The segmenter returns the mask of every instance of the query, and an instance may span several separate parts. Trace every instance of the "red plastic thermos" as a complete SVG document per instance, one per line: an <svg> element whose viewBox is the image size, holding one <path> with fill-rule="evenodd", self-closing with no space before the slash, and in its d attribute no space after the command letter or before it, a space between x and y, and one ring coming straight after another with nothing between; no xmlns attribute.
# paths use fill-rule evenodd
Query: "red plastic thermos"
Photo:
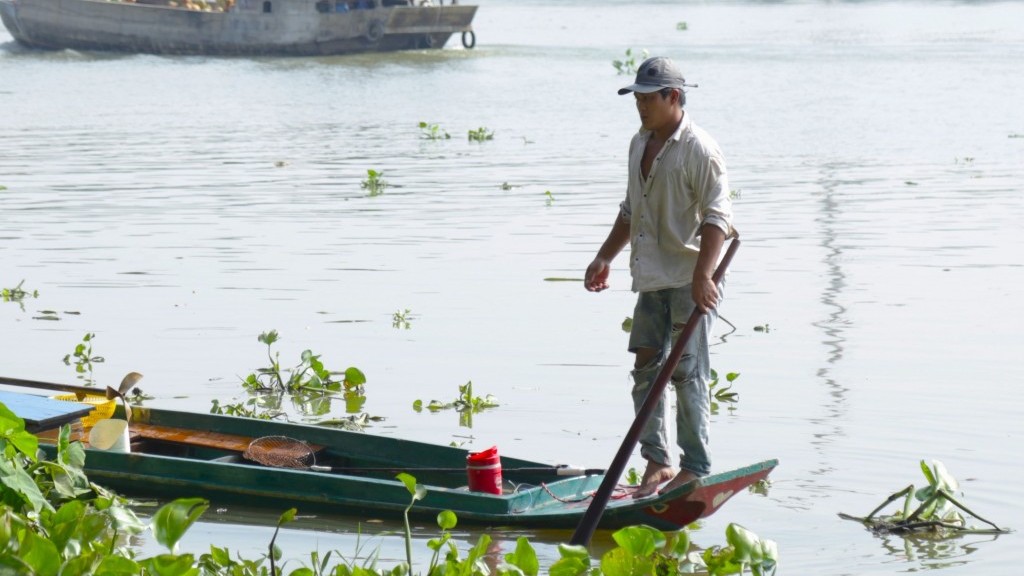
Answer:
<svg viewBox="0 0 1024 576"><path fill-rule="evenodd" d="M467 459L468 488L472 491L502 495L502 476L500 460L496 445L492 447L482 451L468 454Z"/></svg>

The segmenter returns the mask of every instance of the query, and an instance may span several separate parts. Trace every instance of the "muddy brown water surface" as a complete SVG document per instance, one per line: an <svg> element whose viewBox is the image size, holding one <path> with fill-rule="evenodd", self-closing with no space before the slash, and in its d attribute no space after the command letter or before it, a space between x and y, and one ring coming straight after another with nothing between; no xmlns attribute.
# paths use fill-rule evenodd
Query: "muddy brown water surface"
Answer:
<svg viewBox="0 0 1024 576"><path fill-rule="evenodd" d="M923 481L917 461L938 458L961 481L967 505L999 524L1021 528L1024 504L1019 487L1021 298L1024 203L1024 5L1017 3L742 3L716 4L484 1L476 19L478 48L381 55L302 59L219 59L28 51L0 33L0 194L0 286L38 289L39 298L0 304L0 373L16 377L76 384L74 372L60 360L93 331L96 379L111 384L135 369L154 406L207 412L212 401L243 398L238 379L266 362L257 334L277 328L283 365L312 348L330 368L360 367L368 377L365 412L386 418L367 432L484 449L495 444L503 454L596 467L607 466L631 420L623 320L633 309L625 257L619 257L608 293L586 294L577 280L607 232L624 189L626 146L638 124L632 102L614 91L629 82L610 65L630 48L674 56L693 83L686 109L719 140L727 155L742 245L730 273L722 323L712 359L719 372L739 372L737 409L713 417L712 442L719 471L772 457L781 461L767 497L741 493L691 535L701 547L724 543L724 526L733 521L779 543L783 574L886 574L931 570L947 574L1015 574L1021 560L1016 534L933 541L874 536L836 513L866 514L892 492ZM276 514L215 508L183 540L182 548L202 553L211 541L254 556L265 550ZM291 558L306 559L309 549L355 551L358 523L352 519L304 518L278 539ZM415 413L415 399L451 401L469 379L478 395L493 394L502 404L461 427L455 412ZM380 547L384 566L405 556L397 525L362 524L363 542ZM569 532L495 530L507 553L519 533L529 535L547 564ZM374 198L359 186L369 168L381 171L390 187ZM418 122L439 123L451 140L422 140ZM494 130L491 142L467 142L468 129ZM393 314L409 309L410 328L393 328Z"/></svg>

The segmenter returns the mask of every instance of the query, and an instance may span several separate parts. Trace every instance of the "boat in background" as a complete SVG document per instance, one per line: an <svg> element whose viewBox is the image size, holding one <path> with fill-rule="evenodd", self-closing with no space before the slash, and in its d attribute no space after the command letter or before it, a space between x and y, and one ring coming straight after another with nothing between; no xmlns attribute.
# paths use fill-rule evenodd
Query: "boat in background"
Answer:
<svg viewBox="0 0 1024 576"><path fill-rule="evenodd" d="M35 48L113 51L137 53L225 56L307 56L438 48L443 47L453 34L460 33L463 46L471 49L477 42L471 24L478 6L420 0L0 0L0 18L18 43Z"/></svg>

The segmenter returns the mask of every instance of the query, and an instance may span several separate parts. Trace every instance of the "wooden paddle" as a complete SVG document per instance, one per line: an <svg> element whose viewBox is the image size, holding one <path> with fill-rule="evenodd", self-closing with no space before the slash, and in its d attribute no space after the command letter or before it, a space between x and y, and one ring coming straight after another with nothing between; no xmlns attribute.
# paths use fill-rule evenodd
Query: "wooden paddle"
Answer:
<svg viewBox="0 0 1024 576"><path fill-rule="evenodd" d="M136 372L130 372L125 376L120 385L118 391L108 386L106 392L97 388L92 388L80 386L53 383L13 378L12 377L0 376L0 384L31 388L59 391L74 393L81 395L101 395L113 393L113 396L108 396L108 399L124 394L142 378L142 375Z"/></svg>
<svg viewBox="0 0 1024 576"><path fill-rule="evenodd" d="M684 348L691 337L703 312L695 307L649 391L609 468L591 503L577 526L570 543L574 545L587 546L600 521L611 495L624 471L644 426L650 418L669 381L671 376L682 356ZM734 238L713 275L713 281L717 286L721 281L740 243L739 238Z"/></svg>
<svg viewBox="0 0 1024 576"><path fill-rule="evenodd" d="M117 389L108 386L103 390L79 386L51 383L0 376L0 384L32 388L75 393L80 400L86 395L105 395L106 399L120 398L125 411L126 419L130 421L131 417L131 409L124 396L143 376L136 372L130 372L125 376Z"/></svg>

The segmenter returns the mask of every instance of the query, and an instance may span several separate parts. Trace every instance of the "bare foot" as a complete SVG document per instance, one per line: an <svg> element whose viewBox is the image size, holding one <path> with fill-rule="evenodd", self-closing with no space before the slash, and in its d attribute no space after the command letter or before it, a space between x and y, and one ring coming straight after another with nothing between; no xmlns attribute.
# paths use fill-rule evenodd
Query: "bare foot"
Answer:
<svg viewBox="0 0 1024 576"><path fill-rule="evenodd" d="M640 485L633 493L633 498L641 498L649 496L657 492L659 485L672 479L675 473L672 467L650 461L649 460Z"/></svg>
<svg viewBox="0 0 1024 576"><path fill-rule="evenodd" d="M699 478L698 475L688 470L683 469L666 485L658 492L661 494L666 493Z"/></svg>

